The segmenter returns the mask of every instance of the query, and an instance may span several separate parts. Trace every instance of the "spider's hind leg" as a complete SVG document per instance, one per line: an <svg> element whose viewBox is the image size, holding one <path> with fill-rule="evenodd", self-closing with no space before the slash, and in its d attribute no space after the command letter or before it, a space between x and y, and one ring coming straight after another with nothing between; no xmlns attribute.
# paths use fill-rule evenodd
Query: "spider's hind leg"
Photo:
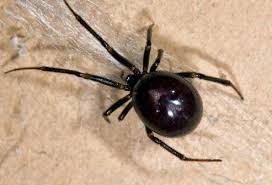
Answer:
<svg viewBox="0 0 272 185"><path fill-rule="evenodd" d="M209 76L201 73L193 72L182 72L178 73L175 73L182 77L187 78L197 78L205 80L212 82L221 84L227 86L229 86L234 89L234 91L238 94L242 101L243 99L244 101L244 98L241 92L235 87L231 81L220 78Z"/></svg>
<svg viewBox="0 0 272 185"><path fill-rule="evenodd" d="M220 162L223 160L219 159L203 159L191 158L187 157L184 155L180 153L162 141L156 137L155 137L153 133L150 129L146 127L146 132L148 137L154 142L162 147L169 152L174 155L181 160L185 161L198 162Z"/></svg>

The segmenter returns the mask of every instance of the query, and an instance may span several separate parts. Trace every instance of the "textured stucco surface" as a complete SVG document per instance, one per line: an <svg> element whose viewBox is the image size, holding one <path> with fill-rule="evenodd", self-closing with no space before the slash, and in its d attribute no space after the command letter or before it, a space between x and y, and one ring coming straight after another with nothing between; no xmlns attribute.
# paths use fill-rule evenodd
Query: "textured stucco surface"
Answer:
<svg viewBox="0 0 272 185"><path fill-rule="evenodd" d="M146 29L151 23L155 23L153 39L152 61L156 56L156 49L163 48L165 52L160 69L175 71L186 71L191 70L222 77L232 80L242 91L246 101L240 101L232 89L198 80L193 81L202 96L204 104L204 113L200 126L191 134L182 138L161 138L179 151L191 157L223 158L223 163L188 163L180 161L151 142L146 136L143 125L133 110L122 123L117 121L119 110L111 116L112 124L107 124L101 116L102 112L125 93L71 76L45 73L34 71L20 72L4 75L3 72L15 67L46 65L68 68L105 76L118 80L123 71L128 72L112 59L100 46L74 19L61 1L20 0L16 1L0 0L0 7L0 184L25 184L29 185L46 184L167 184L186 184L197 185L225 184L272 185L272 125L271 120L272 114L271 97L272 87L271 63L272 53L272 2L264 0L257 1L175 0L168 1L156 0L123 1L119 0L95 0L69 1L76 11L80 14L115 48L140 67L145 43Z"/></svg>

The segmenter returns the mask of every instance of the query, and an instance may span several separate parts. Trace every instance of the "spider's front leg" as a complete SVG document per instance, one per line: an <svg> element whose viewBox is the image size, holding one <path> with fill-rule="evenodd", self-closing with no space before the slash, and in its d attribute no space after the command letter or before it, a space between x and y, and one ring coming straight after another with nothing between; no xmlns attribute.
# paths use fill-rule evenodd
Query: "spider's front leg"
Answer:
<svg viewBox="0 0 272 185"><path fill-rule="evenodd" d="M110 46L99 34L89 25L88 24L80 15L76 13L68 3L66 0L64 0L65 5L66 5L71 12L79 23L90 33L94 36L113 58L114 58L120 63L125 66L129 69L135 74L140 74L140 70L127 59Z"/></svg>
<svg viewBox="0 0 272 185"><path fill-rule="evenodd" d="M133 106L133 101L131 101L131 103L130 101L126 107L125 107L121 113L118 118L119 121L122 121L126 116Z"/></svg>
<svg viewBox="0 0 272 185"><path fill-rule="evenodd" d="M110 120L108 118L109 115L124 104L129 100L130 100L132 95L130 94L129 94L124 97L120 99L109 107L103 114L103 118L108 122L110 123Z"/></svg>
<svg viewBox="0 0 272 185"><path fill-rule="evenodd" d="M149 65L149 61L151 48L152 44L151 40L152 38L152 29L154 25L155 24L153 24L149 26L147 33L147 40L144 53L143 62L143 73L147 73ZM160 63L161 57L162 59L163 51L164 50L160 49L158 51L158 55L155 61L152 65L150 69L150 72L155 72Z"/></svg>
<svg viewBox="0 0 272 185"><path fill-rule="evenodd" d="M73 75L74 75L80 78L84 78L85 79L94 81L105 85L120 89L128 91L130 90L130 87L128 85L122 84L118 82L114 81L104 77L87 73L83 73L78 71L67 69L52 67L43 66L39 66L37 67L28 67L16 68L5 72L5 74L7 74L15 71L26 70L37 70L49 72L66 74Z"/></svg>
<svg viewBox="0 0 272 185"><path fill-rule="evenodd" d="M152 65L150 69L150 72L155 72L159 65L162 57L163 55L163 50L161 49L158 50L158 55L155 61Z"/></svg>
<svg viewBox="0 0 272 185"><path fill-rule="evenodd" d="M147 39L144 53L143 62L143 73L147 73L149 64L150 53L151 49L152 41L151 43L152 35L152 29L154 25L155 24L151 24L148 29L147 34Z"/></svg>

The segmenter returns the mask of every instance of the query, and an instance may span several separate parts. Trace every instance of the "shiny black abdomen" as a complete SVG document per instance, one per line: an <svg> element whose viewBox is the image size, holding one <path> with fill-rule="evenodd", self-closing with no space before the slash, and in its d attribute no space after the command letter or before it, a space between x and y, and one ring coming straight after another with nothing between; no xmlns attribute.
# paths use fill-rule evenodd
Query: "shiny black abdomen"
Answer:
<svg viewBox="0 0 272 185"><path fill-rule="evenodd" d="M190 132L196 128L201 119L202 115L202 102L200 97L198 93L194 87L188 81L181 77L175 74L167 72L159 71L144 75L136 84L133 89L133 95L134 107L136 112L139 116L146 126L156 133L160 135L169 137L180 136L184 135Z"/></svg>

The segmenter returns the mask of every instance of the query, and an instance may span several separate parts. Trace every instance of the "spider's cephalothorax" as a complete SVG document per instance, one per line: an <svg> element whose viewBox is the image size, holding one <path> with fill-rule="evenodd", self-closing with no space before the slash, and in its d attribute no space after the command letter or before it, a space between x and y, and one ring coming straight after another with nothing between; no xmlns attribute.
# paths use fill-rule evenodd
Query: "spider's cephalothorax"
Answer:
<svg viewBox="0 0 272 185"><path fill-rule="evenodd" d="M202 101L197 91L192 84L187 81L186 78L198 78L232 87L237 92L241 99L243 99L242 95L237 89L229 80L208 76L200 73L192 72L171 73L171 72L156 71L162 57L163 50L159 49L157 58L149 70L149 57L151 49L151 41L153 24L148 28L147 35L147 39L143 59L143 68L142 72L127 59L115 50L97 33L87 23L84 19L73 10L66 0L63 1L77 20L87 31L93 35L108 52L113 57L121 64L128 68L132 73L125 80L125 84L114 81L104 77L67 69L43 66L37 67L30 67L16 68L8 71L5 73L21 70L40 70L50 72L69 74L116 88L124 90L129 92L126 96L122 98L109 107L103 114L103 117L109 122L108 116L118 108L130 100L117 119L123 120L132 107L133 107L140 118L145 125L147 136L153 141L180 159L186 161L213 162L220 162L220 159L199 159L186 157L162 141L158 138L154 136L153 132L163 136L171 137L176 136L181 136L189 133L199 124L202 114Z"/></svg>
<svg viewBox="0 0 272 185"><path fill-rule="evenodd" d="M126 82L130 88L131 89L133 89L136 84L144 75L145 74L131 74L126 77Z"/></svg>

